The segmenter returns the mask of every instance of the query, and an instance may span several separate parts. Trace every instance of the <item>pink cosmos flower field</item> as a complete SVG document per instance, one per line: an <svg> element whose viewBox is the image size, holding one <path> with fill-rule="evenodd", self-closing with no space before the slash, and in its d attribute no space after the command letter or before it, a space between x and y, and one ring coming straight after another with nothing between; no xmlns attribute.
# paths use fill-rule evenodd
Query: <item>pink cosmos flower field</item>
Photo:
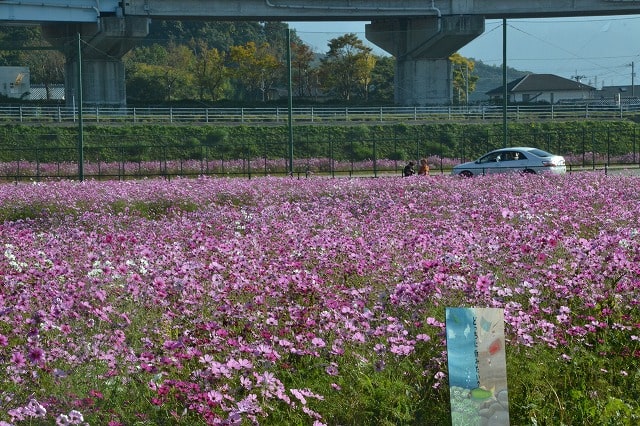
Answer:
<svg viewBox="0 0 640 426"><path fill-rule="evenodd" d="M0 425L44 424L141 425L170 424L200 425L297 424L449 424L444 312L447 306L499 307L505 312L511 417L518 424L561 415L565 424L598 424L598 419L638 419L640 337L640 179L581 172L563 176L490 176L467 180L452 177L355 179L291 178L146 180L119 182L57 182L0 186L0 277Z"/></svg>

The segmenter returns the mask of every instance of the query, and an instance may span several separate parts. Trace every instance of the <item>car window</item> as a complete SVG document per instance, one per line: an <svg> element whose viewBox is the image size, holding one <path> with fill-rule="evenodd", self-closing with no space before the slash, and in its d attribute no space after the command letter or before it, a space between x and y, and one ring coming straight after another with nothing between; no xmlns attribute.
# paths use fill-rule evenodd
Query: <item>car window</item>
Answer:
<svg viewBox="0 0 640 426"><path fill-rule="evenodd" d="M517 151L509 151L504 153L501 160L504 161L515 161L525 159L524 155Z"/></svg>
<svg viewBox="0 0 640 426"><path fill-rule="evenodd" d="M479 163L489 163L499 161L501 161L501 155L504 154L500 152L496 152L494 153L490 153L480 158Z"/></svg>
<svg viewBox="0 0 640 426"><path fill-rule="evenodd" d="M551 157L554 155L550 153L539 149L533 149L528 152L530 152L535 155L539 157Z"/></svg>
<svg viewBox="0 0 640 426"><path fill-rule="evenodd" d="M515 161L526 160L527 158L525 154L521 152L517 151L513 151L511 154L510 158Z"/></svg>

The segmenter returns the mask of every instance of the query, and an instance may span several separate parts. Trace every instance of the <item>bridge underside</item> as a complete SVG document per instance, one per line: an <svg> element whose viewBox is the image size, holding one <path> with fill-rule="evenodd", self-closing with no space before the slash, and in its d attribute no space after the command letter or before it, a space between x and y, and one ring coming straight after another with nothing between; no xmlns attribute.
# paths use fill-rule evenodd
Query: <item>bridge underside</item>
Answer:
<svg viewBox="0 0 640 426"><path fill-rule="evenodd" d="M173 19L284 21L370 21L366 28L366 38L397 58L395 100L400 105L450 104L452 97L451 68L447 58L483 32L485 18L530 18L640 14L640 0L540 0L536 1L490 0L348 0L241 0L34 0L0 1L0 23L43 23L48 39L65 53L68 61L66 82L68 103L73 101L77 72L77 54L75 46L68 41L80 33L87 46L82 49L83 79L83 98L86 104L107 105L124 105L126 101L122 56L148 34L148 19Z"/></svg>
<svg viewBox="0 0 640 426"><path fill-rule="evenodd" d="M418 18L428 16L446 16L473 15L488 18L530 18L640 14L640 0L550 0L524 1L502 0L288 0L94 0L21 0L7 1L0 0L0 21L19 22L97 22L99 18L107 16L123 16L178 20L191 19L274 21L369 21L390 18Z"/></svg>
<svg viewBox="0 0 640 426"><path fill-rule="evenodd" d="M142 39L148 35L148 18L127 18L114 16L101 18L98 24L48 24L42 26L44 35L53 45L64 53L66 58L65 69L65 97L67 104L77 103L78 97L78 56L77 33L81 36L80 52L82 68L82 96L84 105L124 107L126 102L125 69L121 58Z"/></svg>

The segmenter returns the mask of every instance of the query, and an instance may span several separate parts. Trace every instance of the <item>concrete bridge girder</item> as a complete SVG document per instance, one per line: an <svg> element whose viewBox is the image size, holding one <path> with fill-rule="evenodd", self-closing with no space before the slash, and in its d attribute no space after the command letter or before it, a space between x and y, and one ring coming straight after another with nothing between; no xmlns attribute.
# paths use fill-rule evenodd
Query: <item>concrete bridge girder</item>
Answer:
<svg viewBox="0 0 640 426"><path fill-rule="evenodd" d="M292 21L350 21L359 20L372 22L367 28L367 38L397 58L396 81L396 101L405 104L432 104L451 103L451 89L445 87L451 78L451 70L446 58L484 31L484 18L532 18L578 16L624 15L640 13L640 0L547 0L515 2L511 0L337 0L314 1L310 0L47 0L0 0L0 22L21 23L36 23L49 22L48 26L73 37L80 31L83 38L91 37L90 45L95 49L83 49L83 64L86 69L94 69L93 76L83 92L83 97L87 103L124 105L124 72L120 58L135 44L123 37L143 38L148 27L147 18L160 19L192 19ZM105 88L105 93L119 93L114 98L102 99L92 88L103 87L106 81L116 81L121 72L121 81ZM73 68L74 48L71 44L61 47L69 59L68 72ZM66 87L74 87L73 76L66 79ZM412 94L405 98L398 93ZM67 94L68 103L74 97Z"/></svg>
<svg viewBox="0 0 640 426"><path fill-rule="evenodd" d="M452 89L451 85L452 71L448 58L459 49L484 32L484 16L437 16L431 17L375 20L366 25L366 38L389 53L396 57L395 90L395 101L400 104L409 105L450 104L452 99Z"/></svg>
<svg viewBox="0 0 640 426"><path fill-rule="evenodd" d="M82 42L81 50L82 62L82 84L83 104L88 105L125 107L126 103L125 72L122 57L130 50L137 45L139 41L148 35L149 29L149 19L145 17L136 17L109 16L100 18L98 22L93 24L89 23L42 24L43 34L53 45L64 53L66 58L65 69L65 94L66 102L70 105L77 101L78 64L77 45L76 40L79 32Z"/></svg>

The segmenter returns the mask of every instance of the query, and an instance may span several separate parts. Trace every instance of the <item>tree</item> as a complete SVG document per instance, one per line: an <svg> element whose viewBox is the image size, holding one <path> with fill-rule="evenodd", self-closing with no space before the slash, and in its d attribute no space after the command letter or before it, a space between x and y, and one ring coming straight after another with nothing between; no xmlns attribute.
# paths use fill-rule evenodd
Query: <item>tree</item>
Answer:
<svg viewBox="0 0 640 426"><path fill-rule="evenodd" d="M0 44L11 48L7 51L0 52L0 65L27 66L29 70L31 83L41 84L45 86L47 100L52 99L51 84L64 83L64 69L65 59L63 54L55 49L46 41L42 39L42 32L40 27L3 27L0 33Z"/></svg>
<svg viewBox="0 0 640 426"><path fill-rule="evenodd" d="M456 105L463 105L468 103L467 95L474 91L478 80L478 76L473 74L475 62L462 56L456 52L449 57L453 70L452 69L453 103Z"/></svg>
<svg viewBox="0 0 640 426"><path fill-rule="evenodd" d="M144 63L136 63L128 67L126 83L127 98L134 101L142 101L146 103L152 103L161 102L166 99L167 91L166 79L167 73L166 67L161 65L151 65Z"/></svg>
<svg viewBox="0 0 640 426"><path fill-rule="evenodd" d="M136 47L127 53L124 58L125 66L127 66L136 63L145 63L149 65L165 65L167 62L168 53L166 48L159 44L155 43L149 46Z"/></svg>
<svg viewBox="0 0 640 426"><path fill-rule="evenodd" d="M46 99L49 100L52 98L51 87L54 84L59 84L64 83L65 67L65 60L64 56L61 52L53 50L32 50L23 53L22 57L25 64L29 67L31 80L31 83L39 83L44 85L46 93Z"/></svg>
<svg viewBox="0 0 640 426"><path fill-rule="evenodd" d="M328 44L329 50L325 57L321 61L321 74L325 88L336 93L341 99L350 100L354 94L360 94L365 100L368 95L369 85L371 81L371 72L375 64L375 58L370 47L365 46L363 42L353 32L337 38L331 39Z"/></svg>
<svg viewBox="0 0 640 426"><path fill-rule="evenodd" d="M308 96L312 96L314 92L313 89L314 83L313 78L315 74L312 68L312 62L315 58L315 54L309 46L303 43L299 43L291 42L292 64L292 76L294 91L299 97Z"/></svg>
<svg viewBox="0 0 640 426"><path fill-rule="evenodd" d="M25 65L21 62L20 55L22 46L28 46L43 45L40 27L0 26L0 46L7 48L7 50L0 50L0 66L14 66Z"/></svg>
<svg viewBox="0 0 640 426"><path fill-rule="evenodd" d="M188 20L184 21L168 20L155 20L150 24L148 40L154 40L166 46L170 41L176 44L187 44L192 40L204 40L210 48L215 48L222 52L228 52L232 46L245 44L250 41L258 43L268 42L264 35L264 27L260 22L238 21L208 21Z"/></svg>
<svg viewBox="0 0 640 426"><path fill-rule="evenodd" d="M166 49L160 46L154 46L147 48L135 49L127 55L125 60L127 75L127 93L129 98L150 101L157 101L166 100L170 102L177 99L196 99L196 90L195 77L192 71L195 61L195 56L192 50L187 46L170 43Z"/></svg>
<svg viewBox="0 0 640 426"><path fill-rule="evenodd" d="M209 49L205 41L201 40L194 44L196 56L193 66L193 72L198 89L199 97L200 101L204 101L208 97L209 100L216 101L222 97L228 81L228 71L225 65L225 55L214 48Z"/></svg>
<svg viewBox="0 0 640 426"><path fill-rule="evenodd" d="M382 102L394 102L394 87L395 65L395 59L390 56L382 56L377 58L376 65L372 71L371 82L371 99Z"/></svg>
<svg viewBox="0 0 640 426"><path fill-rule="evenodd" d="M230 51L229 57L236 65L232 72L235 78L242 83L246 91L251 94L255 94L260 97L263 102L269 98L269 92L272 88L275 82L281 78L282 65L271 51L270 47L266 42L258 46L253 42L249 42L242 46L233 46Z"/></svg>

